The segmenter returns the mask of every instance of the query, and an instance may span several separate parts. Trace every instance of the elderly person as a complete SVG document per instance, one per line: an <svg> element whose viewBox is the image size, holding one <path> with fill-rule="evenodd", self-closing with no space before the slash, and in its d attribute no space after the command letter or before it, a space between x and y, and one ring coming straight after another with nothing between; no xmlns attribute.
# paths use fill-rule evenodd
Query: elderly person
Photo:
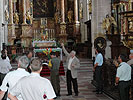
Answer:
<svg viewBox="0 0 133 100"><path fill-rule="evenodd" d="M16 97L16 96L21 95L23 99L24 100L54 100L52 99L56 97L56 96L52 86L49 80L40 76L40 73L42 69L41 63L39 59L37 58L33 58L35 59L32 59L30 66L32 72L31 75L30 75L19 80L19 81L12 89L9 93L11 94L8 95L11 100L17 100Z"/></svg>
<svg viewBox="0 0 133 100"><path fill-rule="evenodd" d="M18 69L14 71L9 72L5 77L3 81L1 86L0 87L0 91L1 89L0 94L0 100L2 100L3 97L6 91L8 90L9 93L11 89L14 85L15 87L15 85L22 77L27 76L30 74L25 70L29 64L29 62L26 56L23 56L19 58L18 63ZM20 100L23 100L21 96L22 95L16 97ZM8 97L7 100L9 100Z"/></svg>
<svg viewBox="0 0 133 100"><path fill-rule="evenodd" d="M74 93L75 91L75 96L78 96L78 90L77 75L77 68L81 67L80 66L80 61L79 60L76 56L75 57L76 53L73 49L70 53L67 52L65 48L63 43L61 43L62 48L64 52L67 57L66 62L67 68L66 77L67 85L67 89L68 93L67 96L72 95L72 84L70 83L73 83Z"/></svg>

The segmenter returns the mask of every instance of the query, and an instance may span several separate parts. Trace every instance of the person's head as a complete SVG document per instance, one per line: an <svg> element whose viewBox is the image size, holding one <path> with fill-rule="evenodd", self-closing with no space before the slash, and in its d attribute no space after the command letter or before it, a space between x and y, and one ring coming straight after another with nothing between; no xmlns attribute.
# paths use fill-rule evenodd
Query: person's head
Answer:
<svg viewBox="0 0 133 100"><path fill-rule="evenodd" d="M27 50L26 55L28 58L32 58L32 51L28 51Z"/></svg>
<svg viewBox="0 0 133 100"><path fill-rule="evenodd" d="M56 57L56 52L52 52L50 53L51 57L51 58Z"/></svg>
<svg viewBox="0 0 133 100"><path fill-rule="evenodd" d="M132 52L129 56L129 59L133 59L133 54Z"/></svg>
<svg viewBox="0 0 133 100"><path fill-rule="evenodd" d="M96 54L101 53L102 53L102 50L99 48L95 48L95 52Z"/></svg>
<svg viewBox="0 0 133 100"><path fill-rule="evenodd" d="M76 55L76 51L72 50L70 53L70 55L72 58Z"/></svg>
<svg viewBox="0 0 133 100"><path fill-rule="evenodd" d="M42 69L42 65L40 59L38 58L33 58L31 61L30 67L33 73L34 72L39 72L40 73Z"/></svg>
<svg viewBox="0 0 133 100"><path fill-rule="evenodd" d="M127 56L124 54L120 54L118 58L118 60L121 64L121 62L126 62L127 60Z"/></svg>
<svg viewBox="0 0 133 100"><path fill-rule="evenodd" d="M6 59L6 54L5 53L1 55L1 57L3 60Z"/></svg>
<svg viewBox="0 0 133 100"><path fill-rule="evenodd" d="M22 56L18 58L18 66L19 68L23 68L26 69L29 65L29 61L27 57L26 56Z"/></svg>

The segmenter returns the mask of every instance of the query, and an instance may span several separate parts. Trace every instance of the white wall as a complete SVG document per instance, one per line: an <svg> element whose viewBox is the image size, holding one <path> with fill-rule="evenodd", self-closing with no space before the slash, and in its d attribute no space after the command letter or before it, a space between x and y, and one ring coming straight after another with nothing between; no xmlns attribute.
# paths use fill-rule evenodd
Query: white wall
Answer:
<svg viewBox="0 0 133 100"><path fill-rule="evenodd" d="M103 32L103 30L101 26L103 18L105 18L107 14L110 14L111 12L111 0L92 0L92 20L91 25L92 23L91 27L92 25L92 47L93 45L92 52L92 56L95 56L94 45L94 39L95 39L97 34L101 33L105 34Z"/></svg>
<svg viewBox="0 0 133 100"><path fill-rule="evenodd" d="M7 5L5 6L5 2L6 0L0 0L0 52L2 50L2 43L6 43L7 44L7 36L8 36L8 31L7 31L7 22L5 22L5 10L8 7ZM3 23L3 26L2 26ZM7 0L8 1L8 0Z"/></svg>

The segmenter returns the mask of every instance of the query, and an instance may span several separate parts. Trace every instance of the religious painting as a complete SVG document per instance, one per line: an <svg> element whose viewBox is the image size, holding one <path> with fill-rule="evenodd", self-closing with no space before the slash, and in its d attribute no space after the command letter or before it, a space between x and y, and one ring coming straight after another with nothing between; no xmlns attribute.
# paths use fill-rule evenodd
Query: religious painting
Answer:
<svg viewBox="0 0 133 100"><path fill-rule="evenodd" d="M36 18L50 17L53 17L54 15L54 7L53 3L54 5L53 0L33 0L33 17Z"/></svg>
<svg viewBox="0 0 133 100"><path fill-rule="evenodd" d="M128 31L129 33L133 33L133 17L128 17Z"/></svg>

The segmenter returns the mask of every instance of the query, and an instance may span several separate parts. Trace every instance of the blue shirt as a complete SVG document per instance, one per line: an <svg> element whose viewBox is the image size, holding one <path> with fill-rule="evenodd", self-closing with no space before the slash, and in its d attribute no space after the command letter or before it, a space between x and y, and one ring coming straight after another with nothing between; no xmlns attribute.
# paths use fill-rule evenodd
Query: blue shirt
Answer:
<svg viewBox="0 0 133 100"><path fill-rule="evenodd" d="M103 57L101 53L98 53L96 56L96 58L94 64L98 63L98 66L102 66L103 62Z"/></svg>

